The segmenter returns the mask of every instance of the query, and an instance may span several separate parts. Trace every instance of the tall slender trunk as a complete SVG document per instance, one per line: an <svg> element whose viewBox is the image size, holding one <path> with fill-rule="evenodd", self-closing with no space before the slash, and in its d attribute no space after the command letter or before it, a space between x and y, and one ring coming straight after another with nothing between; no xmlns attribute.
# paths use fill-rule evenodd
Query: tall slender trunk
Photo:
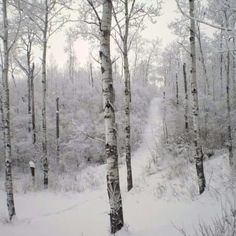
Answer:
<svg viewBox="0 0 236 236"><path fill-rule="evenodd" d="M230 88L230 67L231 63L230 56L230 50L229 46L230 38L227 33L225 40L226 40L227 49L226 62L226 96L227 114L227 129L228 143L227 143L229 154L229 160L230 166L233 166L234 162L233 157L233 146L232 137L231 118L231 113ZM225 19L225 27L228 28L229 26L229 18L227 13L225 9L224 13Z"/></svg>
<svg viewBox="0 0 236 236"><path fill-rule="evenodd" d="M92 89L94 86L94 82L93 71L93 67L91 62L90 64L90 78Z"/></svg>
<svg viewBox="0 0 236 236"><path fill-rule="evenodd" d="M178 75L176 72L176 104L179 105L179 90L178 79Z"/></svg>
<svg viewBox="0 0 236 236"><path fill-rule="evenodd" d="M9 70L9 57L8 34L8 27L7 4L7 0L3 0L2 2L3 24L3 51L4 55L3 62L2 82L3 88L3 93L2 97L3 101L3 121L4 133L4 137L5 171L5 183L7 198L7 204L9 216L9 219L12 220L13 216L16 214L15 211L13 191L12 168L11 153L11 143L10 120L10 103L9 84L9 80L8 76Z"/></svg>
<svg viewBox="0 0 236 236"><path fill-rule="evenodd" d="M47 45L48 39L47 41L48 23L48 10L49 12L48 5L48 0L45 0L45 17L44 21L43 40L43 47L42 66L42 78L43 98L42 117L42 129L43 135L42 139L43 157L42 162L43 160L43 169L44 179L43 184L44 182L44 188L48 188L48 167L47 148L47 121L46 112L47 92L47 75L46 71L47 61Z"/></svg>
<svg viewBox="0 0 236 236"><path fill-rule="evenodd" d="M215 79L216 78L212 77L212 97L214 104L216 99L215 90ZM215 63L213 63L211 69L212 74L214 74L214 67Z"/></svg>
<svg viewBox="0 0 236 236"><path fill-rule="evenodd" d="M230 96L230 53L228 48L227 56L226 73L227 73L226 80L226 95L227 113L227 128L228 142L229 160L231 166L233 166L233 150L232 137L231 120L231 113Z"/></svg>
<svg viewBox="0 0 236 236"><path fill-rule="evenodd" d="M188 85L187 81L186 68L186 63L184 63L183 66L183 71L184 83L185 99L185 106L184 104L185 110L185 116L184 114L185 120L185 128L187 132L189 128L188 115Z"/></svg>
<svg viewBox="0 0 236 236"><path fill-rule="evenodd" d="M2 94L3 92L1 88L0 89L0 109L1 121L1 125L0 129L3 133L4 136L4 128L3 126L4 122L3 113L3 109ZM4 137L3 140L4 142Z"/></svg>
<svg viewBox="0 0 236 236"><path fill-rule="evenodd" d="M166 122L166 92L167 80L165 76L164 81L164 85L163 100L164 107L163 112L163 129L164 137L166 141L167 145L168 143L168 130Z"/></svg>
<svg viewBox="0 0 236 236"><path fill-rule="evenodd" d="M76 104L76 100L75 97L76 93L75 76L75 62L74 47L74 43L72 38L70 38L68 44L69 50L68 54L69 52L69 77L72 84L72 91L73 99L73 103ZM76 105L75 106L76 108Z"/></svg>
<svg viewBox="0 0 236 236"><path fill-rule="evenodd" d="M101 67L102 75L103 97L104 114L105 134L107 165L107 188L110 206L110 213L111 233L115 233L122 228L124 224L123 217L122 201L120 188L119 177L118 159L117 144L117 130L115 117L114 100L115 100L114 93L112 73L112 67L110 51L110 36L111 32L112 10L112 0L103 0L103 12L100 29L100 51Z"/></svg>
<svg viewBox="0 0 236 236"><path fill-rule="evenodd" d="M199 44L200 53L201 57L200 61L201 61L202 66L205 79L204 89L204 93L205 97L203 102L204 118L204 140L207 140L208 130L208 123L209 113L209 109L207 101L208 101L208 97L210 94L210 86L209 81L205 59L202 47L201 34L200 27L198 23L197 25L198 33L198 37L197 37Z"/></svg>
<svg viewBox="0 0 236 236"><path fill-rule="evenodd" d="M28 92L27 96L28 108L28 132L31 132L32 124L32 110L31 95L32 97L31 90L31 53L30 51L32 50L27 50L27 65L28 69L27 67L28 72L27 81L27 88Z"/></svg>
<svg viewBox="0 0 236 236"><path fill-rule="evenodd" d="M198 23L198 37L197 37L198 39L200 52L201 56L201 61L200 59L202 66L203 70L205 79L205 84L204 89L205 95L210 95L210 87L209 80L208 76L207 69L205 61L205 59L202 46L201 33L200 28Z"/></svg>
<svg viewBox="0 0 236 236"><path fill-rule="evenodd" d="M235 57L236 55L234 51L233 51L232 60L233 67L232 72L233 89L233 93L234 103L236 100L236 61ZM234 50L236 50L236 40L234 36L233 38L233 50Z"/></svg>
<svg viewBox="0 0 236 236"><path fill-rule="evenodd" d="M32 136L33 144L37 143L36 142L36 127L35 110L35 103L34 86L34 72L35 66L33 62L31 69L31 84L30 82L31 88L31 98L32 106L31 104L32 108L32 118L31 116L32 122Z"/></svg>
<svg viewBox="0 0 236 236"><path fill-rule="evenodd" d="M193 100L192 108L193 116L193 124L194 136L195 156L196 168L198 180L200 194L204 192L205 188L205 180L203 164L203 153L202 148L200 143L199 124L199 110L198 95L196 67L197 66L196 61L196 51L195 34L195 32L196 34L194 16L195 18L194 11L194 4L195 6L194 0L189 0L190 12L191 19L190 22L190 42L191 54L192 70L191 68L192 78L191 85Z"/></svg>
<svg viewBox="0 0 236 236"><path fill-rule="evenodd" d="M221 92L220 94L222 99L223 95L223 30L221 30L220 41L220 52L221 50L220 55L220 78L221 88ZM221 25L222 27L224 26L222 25Z"/></svg>
<svg viewBox="0 0 236 236"><path fill-rule="evenodd" d="M131 84L130 77L129 63L128 56L128 40L129 26L128 5L128 0L125 0L125 31L123 45L124 68L125 82L125 154L126 158L127 174L127 187L128 191L132 189L133 185L132 175L131 160L131 149L130 138L131 134L130 117L131 94L131 91L130 82Z"/></svg>
<svg viewBox="0 0 236 236"><path fill-rule="evenodd" d="M137 66L138 60L138 44L136 41L135 49L134 54L135 52L134 59L134 63L133 67L132 78L135 79L136 75Z"/></svg>
<svg viewBox="0 0 236 236"><path fill-rule="evenodd" d="M56 100L56 135L57 151L57 164L59 164L60 160L60 124L59 109L59 97L57 97Z"/></svg>

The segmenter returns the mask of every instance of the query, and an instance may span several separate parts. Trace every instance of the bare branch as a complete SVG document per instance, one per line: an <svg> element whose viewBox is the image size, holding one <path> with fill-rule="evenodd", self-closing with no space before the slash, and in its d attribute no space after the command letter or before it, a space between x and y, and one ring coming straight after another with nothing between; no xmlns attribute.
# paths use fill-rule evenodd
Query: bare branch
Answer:
<svg viewBox="0 0 236 236"><path fill-rule="evenodd" d="M192 17L185 13L181 7L179 3L179 0L175 0L177 4L179 10L182 14L184 16L188 18L198 22L200 23L216 29L227 31L232 31L235 29L223 27L218 25L216 25L212 24L208 22L206 22L202 20L195 17Z"/></svg>
<svg viewBox="0 0 236 236"><path fill-rule="evenodd" d="M94 137L89 134L84 132L84 131L77 129L77 131L81 133L87 137L87 138L100 142L105 143L105 140L103 139L99 139L101 138Z"/></svg>
<svg viewBox="0 0 236 236"><path fill-rule="evenodd" d="M87 1L93 10L98 20L99 24L100 28L101 26L101 19L94 5L91 0L87 0Z"/></svg>

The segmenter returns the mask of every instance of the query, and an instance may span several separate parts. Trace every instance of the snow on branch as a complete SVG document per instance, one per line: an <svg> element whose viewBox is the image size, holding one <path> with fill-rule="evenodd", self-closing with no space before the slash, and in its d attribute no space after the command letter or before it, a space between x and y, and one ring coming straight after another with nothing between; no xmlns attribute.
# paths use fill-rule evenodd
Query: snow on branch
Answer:
<svg viewBox="0 0 236 236"><path fill-rule="evenodd" d="M199 23L203 24L216 29L227 31L233 31L234 29L228 27L224 27L210 23L211 22L206 22L198 18L194 17L192 17L184 12L180 5L179 0L175 0L178 8L182 15L188 18L198 22Z"/></svg>

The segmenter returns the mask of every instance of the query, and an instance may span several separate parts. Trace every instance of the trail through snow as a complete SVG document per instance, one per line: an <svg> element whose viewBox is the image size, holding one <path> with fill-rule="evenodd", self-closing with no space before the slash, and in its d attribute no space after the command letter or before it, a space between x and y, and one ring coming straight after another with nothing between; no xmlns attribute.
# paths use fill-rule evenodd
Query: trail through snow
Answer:
<svg viewBox="0 0 236 236"><path fill-rule="evenodd" d="M173 201L156 197L157 188L163 181L163 173L159 173L148 176L146 171L151 155L151 151L158 141L162 132L161 99L157 98L151 102L148 121L144 132L143 143L137 151L132 156L132 162L134 182L134 188L129 192L126 191L126 166L121 164L120 173L123 205L125 225L124 229L117 233L117 236L175 236L180 235L174 225L184 227L190 231L194 223L198 223L201 218L210 221L211 217L220 212L220 208L217 200L212 200L209 192L193 201L177 201L173 196ZM13 223L9 224L3 222L7 215L5 203L5 193L0 190L0 236L27 236L31 235L36 236L104 236L109 235L109 208L105 182L102 186L97 186L96 190L90 190L80 193L55 193L48 191L21 194L17 193L15 197L17 217ZM103 172L98 174L99 178L105 177L105 166L98 168L98 172ZM222 162L225 162L224 157L218 160L217 165L222 166Z"/></svg>

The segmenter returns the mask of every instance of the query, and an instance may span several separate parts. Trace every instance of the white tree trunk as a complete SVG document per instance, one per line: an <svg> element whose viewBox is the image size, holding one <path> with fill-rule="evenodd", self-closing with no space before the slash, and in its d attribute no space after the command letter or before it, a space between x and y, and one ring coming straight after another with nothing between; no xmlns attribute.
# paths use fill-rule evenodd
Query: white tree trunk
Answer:
<svg viewBox="0 0 236 236"><path fill-rule="evenodd" d="M2 2L3 24L4 29L3 32L3 47L4 52L2 77L3 81L2 83L3 87L3 93L2 97L3 101L3 118L4 138L5 170L5 174L6 180L5 184L7 196L7 204L8 208L9 218L11 221L15 213L14 201L13 190L12 172L11 151L11 143L10 120L10 105L9 82L8 76L9 66L9 58L8 35L8 28L7 5L7 0L3 0Z"/></svg>
<svg viewBox="0 0 236 236"><path fill-rule="evenodd" d="M115 121L114 98L114 93L112 73L112 66L110 52L110 35L111 31L112 11L112 0L103 0L103 15L101 20L100 33L100 55L102 76L103 98L104 119L105 127L105 134L107 165L107 188L110 206L110 213L111 233L115 233L123 227L123 216L122 201L120 189L119 176L118 162L117 143L117 130Z"/></svg>
<svg viewBox="0 0 236 236"><path fill-rule="evenodd" d="M187 132L189 127L188 114L188 85L187 81L186 68L186 63L183 64L183 68L184 84L185 98L185 102L184 106L185 110L185 116L184 114L185 120L185 128Z"/></svg>
<svg viewBox="0 0 236 236"><path fill-rule="evenodd" d="M205 83L206 83L204 87L205 96L206 95L210 95L210 87L209 80L208 76L207 69L205 61L205 59L202 46L201 37L201 33L199 25L198 26L198 35L197 39L198 37L199 46L201 57L201 62L205 78Z"/></svg>
<svg viewBox="0 0 236 236"><path fill-rule="evenodd" d="M60 126L59 122L60 124L59 109L59 97L57 97L56 100L56 136L57 152L57 163L59 166L60 158Z"/></svg>
<svg viewBox="0 0 236 236"><path fill-rule="evenodd" d="M47 40L48 26L48 11L49 13L48 4L48 0L45 0L45 17L44 21L43 40L43 47L42 66L42 78L43 98L42 117L42 131L43 135L42 140L43 156L42 161L43 161L44 187L48 189L48 167L47 148L47 122L46 111L47 91L47 72L46 74L47 67L46 69L47 63L47 46L48 38Z"/></svg>
<svg viewBox="0 0 236 236"><path fill-rule="evenodd" d="M227 56L226 73L227 71L226 84L226 95L227 113L227 129L228 141L228 145L227 143L229 154L229 158L230 166L233 166L233 148L232 137L231 120L231 113L230 96L230 53L228 48Z"/></svg>
<svg viewBox="0 0 236 236"><path fill-rule="evenodd" d="M208 102L207 102L210 95L210 86L209 81L205 59L202 47L201 37L201 33L199 25L198 26L198 37L199 46L201 57L200 61L201 61L202 66L204 74L205 79L204 92L205 97L204 100L203 104L204 116L204 140L207 140L208 132L208 125L209 111Z"/></svg>
<svg viewBox="0 0 236 236"><path fill-rule="evenodd" d="M194 0L189 0L190 12L191 19L190 22L190 40L191 54L192 70L191 68L192 78L191 85L193 100L192 108L193 116L193 127L194 135L195 155L196 169L197 173L199 189L200 194L204 192L205 188L205 180L203 164L203 153L202 148L200 143L199 124L199 114L198 93L197 82L196 65L196 56L195 29L195 25L194 16L195 18L194 9Z"/></svg>
<svg viewBox="0 0 236 236"><path fill-rule="evenodd" d="M27 64L28 68L27 85L28 95L27 93L28 111L28 132L31 132L32 126L32 103L31 98L32 100L31 87L31 65L30 52L27 51Z"/></svg>
<svg viewBox="0 0 236 236"><path fill-rule="evenodd" d="M167 108L166 103L166 97L167 83L167 79L165 76L164 80L164 84L163 99L163 108L164 106L163 111L163 132L166 143L167 145L168 143L168 129L166 119L166 112Z"/></svg>
<svg viewBox="0 0 236 236"><path fill-rule="evenodd" d="M179 105L179 91L178 78L178 73L176 73L176 104Z"/></svg>
<svg viewBox="0 0 236 236"><path fill-rule="evenodd" d="M128 12L129 14L128 4L128 0L125 0L125 30L123 46L124 67L125 83L125 153L126 157L127 175L127 189L128 191L132 189L133 185L132 175L131 158L131 146L130 141L131 135L130 116L131 96L131 88L130 83L131 85L130 76L129 64L128 55L128 44L129 24L129 17Z"/></svg>
<svg viewBox="0 0 236 236"><path fill-rule="evenodd" d="M227 114L227 134L228 138L227 143L229 154L229 161L231 168L234 164L233 155L233 144L232 137L231 118L231 113L230 88L230 66L231 66L229 42L230 42L230 38L228 34L225 34L225 38L227 47L226 64L226 96ZM224 11L225 19L225 26L228 27L229 27L229 17L226 11Z"/></svg>
<svg viewBox="0 0 236 236"><path fill-rule="evenodd" d="M30 82L31 88L31 99L32 105L31 103L32 109L32 118L31 116L32 124L32 136L33 144L37 143L36 142L36 127L35 110L35 103L34 86L34 71L35 67L33 62L31 69L30 74L31 72L31 84Z"/></svg>
<svg viewBox="0 0 236 236"><path fill-rule="evenodd" d="M223 91L223 51L222 53L223 49L223 30L221 30L220 43L220 52L221 50L220 57L220 78L221 88L221 92L220 94L221 98L222 98L224 94ZM222 26L223 28L223 25Z"/></svg>
<svg viewBox="0 0 236 236"><path fill-rule="evenodd" d="M232 73L233 89L233 93L234 103L236 100L236 62L235 55L236 57L235 51L232 56L232 59L233 63L232 61L233 66ZM236 40L234 36L233 41L233 50L236 50Z"/></svg>
<svg viewBox="0 0 236 236"><path fill-rule="evenodd" d="M4 137L4 128L3 125L4 124L3 111L3 106L2 97L3 91L1 87L0 89L0 109L1 121L1 125L0 130L2 131ZM4 143L4 138L3 136L3 141Z"/></svg>

